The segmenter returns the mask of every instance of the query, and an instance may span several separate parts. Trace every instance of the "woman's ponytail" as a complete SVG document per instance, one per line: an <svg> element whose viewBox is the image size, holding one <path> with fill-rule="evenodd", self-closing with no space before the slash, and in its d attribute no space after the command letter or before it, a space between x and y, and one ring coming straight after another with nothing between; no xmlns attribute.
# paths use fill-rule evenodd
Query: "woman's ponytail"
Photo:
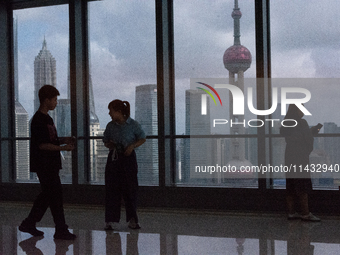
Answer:
<svg viewBox="0 0 340 255"><path fill-rule="evenodd" d="M128 101L122 101L118 99L114 99L116 100L111 101L108 106L109 109L113 109L115 111L120 111L126 119L129 117L130 117L130 105Z"/></svg>
<svg viewBox="0 0 340 255"><path fill-rule="evenodd" d="M122 103L124 104L125 108L123 112L122 111L123 115L125 115L127 117L131 116L130 115L130 105L128 101L123 101Z"/></svg>

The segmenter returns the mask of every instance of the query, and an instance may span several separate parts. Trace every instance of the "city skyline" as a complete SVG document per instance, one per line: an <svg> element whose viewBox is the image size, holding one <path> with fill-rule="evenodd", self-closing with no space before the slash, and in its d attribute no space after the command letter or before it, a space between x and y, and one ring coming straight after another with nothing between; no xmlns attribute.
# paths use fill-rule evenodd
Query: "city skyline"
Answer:
<svg viewBox="0 0 340 255"><path fill-rule="evenodd" d="M143 9L141 16L142 21L134 28L127 12L113 17L123 18L114 25L112 35L122 36L122 40L114 40L106 35L105 30L112 21L93 14L105 7L111 7L107 1L102 3L90 3L89 42L90 70L89 79L90 94L93 90L93 108L100 109L98 116L102 129L110 120L108 115L107 105L112 99L119 98L130 101L133 118L136 101L135 88L140 85L147 84L155 84L156 78L155 45L155 28L154 23L148 15L153 9L151 4L127 4L132 11ZM209 75L221 78L227 75L222 63L221 56L227 46L231 45L233 33L229 15L224 14L234 6L234 1L222 1L211 6L198 2L198 8L184 15L182 10L188 10L192 3L188 0L185 4L175 0L174 5L175 64L176 114L177 134L185 134L185 91L190 85L189 79L193 77L205 77ZM52 43L50 48L58 63L57 86L61 93L60 99L66 98L69 90L68 39L68 28L67 19L52 24L44 15L46 8L52 11L51 21L57 21L61 18L67 16L68 10L63 6L56 6L14 11L29 23L16 23L18 34L18 63L19 67L15 74L19 76L19 85L16 94L16 98L24 94L20 99L24 108L28 105L28 114L33 116L32 106L27 103L33 93L32 86L29 82L32 71L25 60L28 52L33 52L32 42L36 39L35 44L43 38ZM290 42L278 43L274 40L279 37L274 31L272 41L272 50L276 47L281 50L278 55L277 49L272 51L272 73L274 77L282 74L287 77L294 75L311 78L315 81L307 85L313 96L307 107L313 114L310 124L325 123L339 123L340 117L337 112L331 116L322 110L332 105L337 98L330 88L339 85L338 79L333 79L330 87L328 83L318 84L317 78L323 77L316 67L322 65L321 70L330 65L325 77L336 77L337 62L333 58L329 58L333 64L327 63L318 55L306 53L298 44L295 48L286 47ZM242 42L249 47L251 52L255 52L253 29L254 25L252 19L254 14L250 5L245 4L242 8L243 17L242 22ZM204 12L202 16L193 23L182 22L187 18L192 18L200 7L212 10L216 8L212 13L217 13L216 18L211 18L208 11ZM46 21L38 31L31 31L34 22L38 22L39 18ZM255 77L255 61L247 72L244 78ZM202 28L209 29L208 37L195 33ZM149 28L144 35L139 35L137 30L143 28L143 24ZM333 45L331 40L324 42L323 47L328 46L331 50ZM137 39L137 35L141 36L143 40L136 40L140 44L135 44L131 38ZM291 64L283 61L289 56ZM191 26L195 27L190 33L186 33ZM274 20L272 28L279 25ZM125 5L117 4L116 10ZM107 12L114 13L111 8L107 8ZM140 47L144 47L145 51L139 52ZM282 64L279 68L275 67L276 63ZM24 36L25 40L20 40L20 36ZM307 48L313 46L310 42ZM124 22L128 20L126 28ZM192 39L196 42L190 44ZM224 7L217 11L218 7ZM311 48L316 52L317 48ZM285 51L287 55L282 56ZM327 27L326 32L330 32ZM289 69L294 66L294 70ZM276 8L274 3L274 12Z"/></svg>
<svg viewBox="0 0 340 255"><path fill-rule="evenodd" d="M132 110L134 106L134 87L141 84L156 84L156 68L154 2L119 2L113 1L89 2L89 39L93 88L99 117L102 127L110 121L106 105L116 97L131 102ZM315 1L300 1L289 4L281 0L271 4L271 17L276 17L271 21L272 77L299 77L320 78L340 77L339 53L335 45L335 39L338 33L334 26L339 18L334 12L339 4L335 1L328 1L327 8ZM185 90L190 88L189 78L215 78L226 77L221 57L227 45L232 45L233 24L229 14L234 4L234 0L226 0L208 4L203 1L174 1L175 77L177 134L183 134L185 130ZM62 97L66 98L68 58L68 5L34 8L14 11L19 20L19 91L20 95L25 95L22 104L31 116L32 112L32 69L28 66L32 62L33 52L37 52L41 46L39 42L45 37L58 62L58 81ZM242 1L242 43L255 53L254 12L253 3ZM244 78L255 77L256 59ZM331 104L323 100L329 96L324 90L315 94L322 99L321 105ZM319 114L325 119L320 121L333 121L339 124L340 116L326 119L324 114ZM312 14L317 21L310 26L308 13ZM137 22L132 22L130 18L139 13ZM282 8L291 10L283 15ZM300 26L292 26L293 22L298 21ZM307 9L308 12L301 13L300 9ZM320 105L314 108L320 112ZM143 35L138 31L144 31ZM327 40L320 40L327 37Z"/></svg>

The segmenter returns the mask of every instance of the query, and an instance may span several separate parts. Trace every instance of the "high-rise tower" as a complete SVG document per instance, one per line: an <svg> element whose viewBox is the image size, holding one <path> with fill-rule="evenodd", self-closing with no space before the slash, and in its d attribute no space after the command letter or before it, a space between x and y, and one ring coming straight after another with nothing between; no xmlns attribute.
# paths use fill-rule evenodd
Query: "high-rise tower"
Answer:
<svg viewBox="0 0 340 255"><path fill-rule="evenodd" d="M99 119L97 115L95 110L94 95L93 91L92 78L91 73L89 73L89 100L90 118L90 124L93 125L98 125L99 127Z"/></svg>
<svg viewBox="0 0 340 255"><path fill-rule="evenodd" d="M146 135L158 135L157 108L157 84L147 84L145 85L136 86L135 113L135 120L139 122L143 129ZM159 173L158 156L158 139L148 139L143 145L136 150L138 161L139 169L138 174L139 182L142 184L146 184L150 185L158 184Z"/></svg>
<svg viewBox="0 0 340 255"><path fill-rule="evenodd" d="M95 108L94 97L92 81L91 70L91 64L90 62L89 75L89 101L90 119L90 125L98 125L99 127L99 119L96 113ZM68 69L67 92L67 99L70 99L71 97L70 92L71 94L70 83L70 57L68 60ZM91 58L89 55L89 60L91 60ZM70 55L68 51L68 56Z"/></svg>
<svg viewBox="0 0 340 255"><path fill-rule="evenodd" d="M15 140L16 158L16 178L19 180L25 180L25 181L30 179L29 162L29 140ZM16 137L23 137L27 138L29 135L29 116L27 112L24 108L19 102L20 101L15 101L15 133Z"/></svg>
<svg viewBox="0 0 340 255"><path fill-rule="evenodd" d="M240 21L242 14L238 5L238 0L234 0L234 8L231 16L234 20L234 45L228 48L224 53L223 60L225 67L229 72L229 83L235 85L244 91L244 72L250 67L252 59L251 53L245 46L241 45L240 38ZM235 138L231 140L230 146L231 160L230 164L233 165L237 164L238 165L245 163L250 164L245 159L245 139ZM244 116L242 115L237 116L233 115L233 99L230 93L229 108L229 112L230 120L234 123L244 123ZM245 128L243 124L238 124L232 126L230 130L231 134L236 135L245 133Z"/></svg>
<svg viewBox="0 0 340 255"><path fill-rule="evenodd" d="M15 104L15 137L29 137L29 116L27 112L24 108L19 101L19 91L18 68L18 20L13 18L13 34L14 72L14 82ZM26 181L30 179L29 162L29 140L16 140L15 142L16 162L16 180L24 180Z"/></svg>
<svg viewBox="0 0 340 255"><path fill-rule="evenodd" d="M250 67L252 61L252 57L250 52L245 46L241 45L240 38L240 21L242 14L238 5L238 0L235 0L234 8L231 16L234 20L234 45L228 48L224 53L223 60L225 67L229 72L229 79L235 82L235 73L239 78L243 77L243 73Z"/></svg>
<svg viewBox="0 0 340 255"><path fill-rule="evenodd" d="M183 164L183 170L178 174L178 178L185 183L199 183L201 184L211 182L211 179L200 178L200 174L194 174L195 166L211 165L213 156L212 149L213 140L208 138L192 138L188 139L184 139L183 144L182 160ZM190 89L185 91L185 95L186 113L185 117L186 135L211 135L210 112L210 108L209 99L207 99L207 107L205 116L201 114L201 99L204 92L198 89Z"/></svg>
<svg viewBox="0 0 340 255"><path fill-rule="evenodd" d="M44 39L42 48L39 53L36 57L34 63L34 112L38 111L39 105L39 101L38 92L41 87L46 84L52 85L52 86L56 87L56 61L50 52L47 48L47 44L45 38Z"/></svg>

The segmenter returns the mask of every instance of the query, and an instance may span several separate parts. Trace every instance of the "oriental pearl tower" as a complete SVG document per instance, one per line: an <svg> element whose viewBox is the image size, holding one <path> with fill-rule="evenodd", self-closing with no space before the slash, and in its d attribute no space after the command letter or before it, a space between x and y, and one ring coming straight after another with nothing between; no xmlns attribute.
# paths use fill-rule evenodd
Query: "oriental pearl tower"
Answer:
<svg viewBox="0 0 340 255"><path fill-rule="evenodd" d="M252 61L252 57L250 52L245 46L241 45L240 40L240 19L242 14L238 6L238 0L235 0L234 5L233 11L231 15L234 20L234 45L228 48L225 52L223 58L224 66L229 72L229 84L235 85L244 91L244 73L250 66ZM251 165L249 161L245 159L245 138L232 138L230 146L231 160L228 164L232 166L236 166L238 168L242 166ZM243 134L245 133L245 122L243 114L238 116L233 115L233 99L230 92L229 97L229 110L230 122L232 125L230 129L230 133L234 135Z"/></svg>

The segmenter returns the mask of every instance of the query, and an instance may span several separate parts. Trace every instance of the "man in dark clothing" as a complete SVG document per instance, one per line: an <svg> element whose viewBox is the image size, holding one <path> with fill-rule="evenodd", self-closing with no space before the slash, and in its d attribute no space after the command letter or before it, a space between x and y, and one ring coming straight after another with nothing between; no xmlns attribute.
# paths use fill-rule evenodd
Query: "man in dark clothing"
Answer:
<svg viewBox="0 0 340 255"><path fill-rule="evenodd" d="M60 151L70 151L74 149L74 142L72 138L59 138L52 118L48 114L49 110L54 110L57 105L57 96L60 95L58 90L54 87L50 85L44 85L39 91L40 106L38 110L32 118L31 127L30 165L30 172L36 172L39 179L42 191L36 199L29 215L19 226L20 231L29 233L35 236L41 236L45 233L36 229L36 223L40 221L49 206L50 208L56 228L54 236L55 239L73 240L77 236L69 232L68 227L65 223L63 204L62 187L58 171L62 168L61 163ZM59 144L67 144L62 146Z"/></svg>

